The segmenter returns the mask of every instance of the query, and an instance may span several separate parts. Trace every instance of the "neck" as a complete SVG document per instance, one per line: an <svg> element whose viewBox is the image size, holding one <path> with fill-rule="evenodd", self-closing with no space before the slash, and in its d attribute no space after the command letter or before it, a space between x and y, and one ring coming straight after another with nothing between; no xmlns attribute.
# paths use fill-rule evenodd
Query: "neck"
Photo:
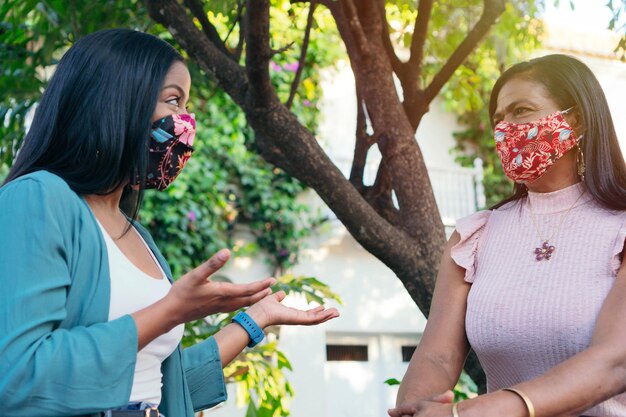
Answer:
<svg viewBox="0 0 626 417"><path fill-rule="evenodd" d="M97 217L101 217L98 215L109 217L115 217L120 214L119 207L124 187L121 186L109 194L103 195L90 194L83 196L85 200L93 210Z"/></svg>

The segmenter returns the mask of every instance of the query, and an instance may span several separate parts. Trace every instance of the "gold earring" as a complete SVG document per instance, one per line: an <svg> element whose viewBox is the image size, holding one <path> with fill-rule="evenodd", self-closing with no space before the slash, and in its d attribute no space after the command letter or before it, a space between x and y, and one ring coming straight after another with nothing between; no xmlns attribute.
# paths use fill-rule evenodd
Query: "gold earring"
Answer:
<svg viewBox="0 0 626 417"><path fill-rule="evenodd" d="M579 178L580 176L581 181L584 181L584 176L586 168L585 162L584 159L584 155L581 147L577 143L577 155L576 153L577 171Z"/></svg>

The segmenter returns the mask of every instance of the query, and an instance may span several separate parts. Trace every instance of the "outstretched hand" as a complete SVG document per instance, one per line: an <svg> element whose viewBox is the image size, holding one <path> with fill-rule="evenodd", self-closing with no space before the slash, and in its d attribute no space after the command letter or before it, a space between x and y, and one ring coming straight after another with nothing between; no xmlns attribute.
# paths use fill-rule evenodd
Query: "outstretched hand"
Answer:
<svg viewBox="0 0 626 417"><path fill-rule="evenodd" d="M327 309L323 306L319 306L308 310L302 310L285 306L281 303L286 295L284 291L279 291L264 298L250 307L247 312L262 329L270 325L314 325L322 323L339 316L339 312L334 308Z"/></svg>
<svg viewBox="0 0 626 417"><path fill-rule="evenodd" d="M209 315L224 312L230 312L255 303L263 299L272 293L270 286L275 283L275 279L270 278L246 284L239 284L211 281L210 276L220 269L230 259L230 252L224 248L207 261L183 276L175 282L166 297L176 315L176 321L182 323L203 318Z"/></svg>
<svg viewBox="0 0 626 417"><path fill-rule="evenodd" d="M443 410L442 404L451 404L454 400L454 393L450 390L448 390L443 393L427 398L415 401L403 403L394 408L388 410L389 417L403 417L439 415L437 412L443 413L442 416L450 416L449 406ZM429 412L435 412L434 414Z"/></svg>

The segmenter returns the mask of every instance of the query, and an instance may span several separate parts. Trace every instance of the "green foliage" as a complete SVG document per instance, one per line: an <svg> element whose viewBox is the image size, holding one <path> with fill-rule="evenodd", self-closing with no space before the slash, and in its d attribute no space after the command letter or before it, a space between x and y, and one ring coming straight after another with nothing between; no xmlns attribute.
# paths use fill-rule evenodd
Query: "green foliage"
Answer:
<svg viewBox="0 0 626 417"><path fill-rule="evenodd" d="M140 0L102 0L97 2L85 0L66 1L58 0L47 1L27 0L4 0L0 5L0 85L0 89L3 93L0 99L0 139L0 162L10 163L24 136L24 125L27 115L40 96L52 73L53 67L66 49L77 39L95 30L112 27L124 27L147 30L151 24Z"/></svg>
<svg viewBox="0 0 626 417"><path fill-rule="evenodd" d="M322 304L328 300L333 300L341 304L342 303L339 297L334 293L330 289L327 285L313 277L296 276L292 274L284 274L272 288L275 292L281 290L288 294L293 293L299 293L303 295L308 303L315 303Z"/></svg>

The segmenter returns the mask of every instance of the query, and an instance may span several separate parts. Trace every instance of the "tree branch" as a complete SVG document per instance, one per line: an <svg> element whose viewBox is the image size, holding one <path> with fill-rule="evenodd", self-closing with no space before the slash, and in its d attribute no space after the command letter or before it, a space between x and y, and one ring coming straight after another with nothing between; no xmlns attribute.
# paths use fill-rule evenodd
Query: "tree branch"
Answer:
<svg viewBox="0 0 626 417"><path fill-rule="evenodd" d="M269 11L270 7L269 0L247 0L246 27L247 42L246 51L246 70L248 77L252 98L257 106L269 106L272 100L276 98L275 92L271 83L269 72L269 61L274 53L270 47L269 22Z"/></svg>
<svg viewBox="0 0 626 417"><path fill-rule="evenodd" d="M381 216L396 227L402 227L401 215L400 211L393 205L392 194L392 180L389 168L384 159L380 161L374 185L368 189L367 198Z"/></svg>
<svg viewBox="0 0 626 417"><path fill-rule="evenodd" d="M246 36L246 32L245 17L246 12L242 8L242 13L239 18L239 24L240 28L239 39L236 47L233 54L235 58L236 62L240 62L241 57L243 50Z"/></svg>
<svg viewBox="0 0 626 417"><path fill-rule="evenodd" d="M225 44L221 39L216 29L209 21L200 0L184 0L184 2L195 18L197 18L200 23L204 33L206 36L219 50L230 58L233 59Z"/></svg>
<svg viewBox="0 0 626 417"><path fill-rule="evenodd" d="M348 22L350 28L356 42L356 45L361 55L367 57L370 53L369 43L360 22L356 8L352 0L341 0Z"/></svg>
<svg viewBox="0 0 626 417"><path fill-rule="evenodd" d="M410 49L410 57L408 62L409 70L415 73L415 77L418 81L421 76L422 65L424 49L428 31L428 27L432 12L433 0L419 0L418 12L415 23Z"/></svg>
<svg viewBox="0 0 626 417"><path fill-rule="evenodd" d="M348 18L346 15L343 5L340 1L324 0L319 0L319 3L327 7L330 11L334 19L340 36L345 46L353 72L356 76L358 63L360 60L360 55L354 35L350 29Z"/></svg>
<svg viewBox="0 0 626 417"><path fill-rule="evenodd" d="M403 63L398 57L396 53L390 38L389 26L387 21L385 7L385 0L380 0L376 3L379 5L379 12L381 16L383 22L382 27L382 38L384 47L394 72L400 77L403 71Z"/></svg>
<svg viewBox="0 0 626 417"><path fill-rule="evenodd" d="M224 42L225 45L238 22L239 24L241 21L243 10L243 0L238 0L238 5L236 17L223 42Z"/></svg>
<svg viewBox="0 0 626 417"><path fill-rule="evenodd" d="M174 0L145 0L146 7L152 19L165 26L179 43L188 53L191 59L195 61L205 73L213 78L239 105L243 105L248 87L248 82L245 72L242 67L232 60L212 42L202 34L188 16L186 10Z"/></svg>
<svg viewBox="0 0 626 417"><path fill-rule="evenodd" d="M280 48L276 49L270 49L270 57L275 55L280 54L290 49L295 43L293 40L292 42L290 42L286 45Z"/></svg>
<svg viewBox="0 0 626 417"><path fill-rule="evenodd" d="M366 128L367 120L367 115L364 107L365 103L357 89L357 111L356 138L355 147L352 165L349 180L362 195L365 188L363 181L365 167L368 153L370 148L375 142L374 138L367 134Z"/></svg>
<svg viewBox="0 0 626 417"><path fill-rule="evenodd" d="M303 70L309 43L310 35L314 19L314 12L317 5L316 0L311 0L309 11L307 18L307 22L299 59L298 64L294 78L290 88L290 93L286 105L287 108L291 108L301 77Z"/></svg>
<svg viewBox="0 0 626 417"><path fill-rule="evenodd" d="M458 67L464 62L467 57L475 48L486 34L497 19L505 11L505 0L484 0L484 7L483 12L479 20L467 36L461 43L433 79L430 84L424 91L424 99L428 104L433 100Z"/></svg>

